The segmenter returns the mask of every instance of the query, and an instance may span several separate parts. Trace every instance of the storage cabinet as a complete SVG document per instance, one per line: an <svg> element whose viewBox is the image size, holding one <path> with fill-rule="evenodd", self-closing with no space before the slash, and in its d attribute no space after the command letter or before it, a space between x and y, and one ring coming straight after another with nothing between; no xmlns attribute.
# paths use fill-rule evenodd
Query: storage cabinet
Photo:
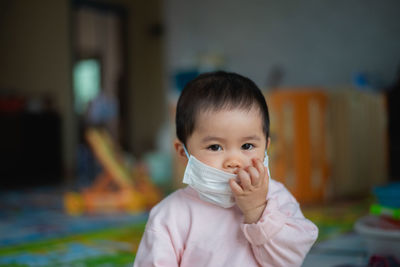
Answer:
<svg viewBox="0 0 400 267"><path fill-rule="evenodd" d="M0 119L0 189L19 188L44 185L56 184L62 182L61 143L61 125L59 116L55 113L51 112L32 113L24 112L0 112Z"/></svg>

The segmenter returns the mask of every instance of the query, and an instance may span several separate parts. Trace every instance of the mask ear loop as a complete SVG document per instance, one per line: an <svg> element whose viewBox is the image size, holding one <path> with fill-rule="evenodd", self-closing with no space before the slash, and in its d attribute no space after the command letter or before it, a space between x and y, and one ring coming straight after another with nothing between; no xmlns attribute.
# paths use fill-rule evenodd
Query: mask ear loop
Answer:
<svg viewBox="0 0 400 267"><path fill-rule="evenodd" d="M264 162L263 160L264 165L268 166L269 163L267 151L265 151L264 158Z"/></svg>
<svg viewBox="0 0 400 267"><path fill-rule="evenodd" d="M271 177L269 167L269 158L266 150L265 153L264 164L267 168L267 171L268 175L269 185L272 183L271 182ZM268 185L268 191L267 196L268 196L269 195L270 189L270 185L269 187ZM267 197L267 199L269 198Z"/></svg>
<svg viewBox="0 0 400 267"><path fill-rule="evenodd" d="M183 143L183 147L186 155L189 160L190 157L185 145Z"/></svg>
<svg viewBox="0 0 400 267"><path fill-rule="evenodd" d="M269 158L266 150L265 152L264 165L266 165L269 178L270 179L271 179L269 167Z"/></svg>

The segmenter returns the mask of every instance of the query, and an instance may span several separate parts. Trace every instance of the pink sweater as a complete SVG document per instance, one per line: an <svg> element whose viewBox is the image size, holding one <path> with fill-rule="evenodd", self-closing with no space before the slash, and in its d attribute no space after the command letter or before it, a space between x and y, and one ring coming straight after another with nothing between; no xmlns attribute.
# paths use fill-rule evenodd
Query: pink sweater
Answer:
<svg viewBox="0 0 400 267"><path fill-rule="evenodd" d="M189 186L171 194L151 210L150 216L136 256L134 267L163 266L199 267L226 266L232 267L257 266L300 266L309 250L318 236L318 228L310 221L304 217L295 198L290 194L282 184L271 179L267 205L260 220L254 224L243 224L243 216L237 206L225 209L201 200L193 189Z"/></svg>

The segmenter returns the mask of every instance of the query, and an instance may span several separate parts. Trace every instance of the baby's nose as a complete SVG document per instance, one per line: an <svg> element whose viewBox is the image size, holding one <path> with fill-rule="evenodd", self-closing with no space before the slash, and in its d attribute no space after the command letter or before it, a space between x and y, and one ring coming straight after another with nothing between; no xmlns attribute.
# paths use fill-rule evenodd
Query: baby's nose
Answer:
<svg viewBox="0 0 400 267"><path fill-rule="evenodd" d="M226 160L224 166L225 164L224 168L230 170L230 171L234 171L242 167L242 164L240 160L235 158L231 158Z"/></svg>

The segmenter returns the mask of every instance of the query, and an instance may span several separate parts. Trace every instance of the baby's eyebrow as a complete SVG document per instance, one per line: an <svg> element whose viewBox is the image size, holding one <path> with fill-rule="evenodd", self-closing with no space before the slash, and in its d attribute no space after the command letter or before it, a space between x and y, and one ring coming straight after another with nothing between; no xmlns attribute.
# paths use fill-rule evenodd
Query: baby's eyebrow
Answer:
<svg viewBox="0 0 400 267"><path fill-rule="evenodd" d="M224 138L213 136L208 136L204 137L201 141L204 143L208 142L213 141L223 142L224 140Z"/></svg>
<svg viewBox="0 0 400 267"><path fill-rule="evenodd" d="M262 139L257 135L251 135L253 136L249 136L242 138L243 141L252 140L259 141Z"/></svg>

